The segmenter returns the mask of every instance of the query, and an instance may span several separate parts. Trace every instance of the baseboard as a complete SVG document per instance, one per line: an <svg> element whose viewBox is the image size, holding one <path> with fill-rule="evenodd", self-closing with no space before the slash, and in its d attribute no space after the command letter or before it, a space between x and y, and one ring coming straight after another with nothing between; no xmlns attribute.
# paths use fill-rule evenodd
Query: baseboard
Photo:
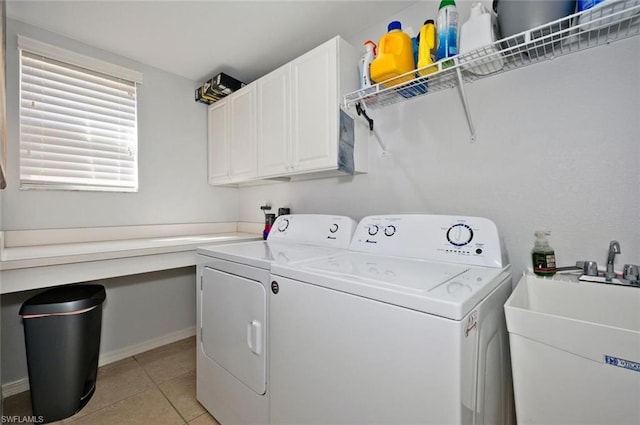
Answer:
<svg viewBox="0 0 640 425"><path fill-rule="evenodd" d="M146 351L190 337L196 335L196 328L194 326L185 329L166 334L156 338L132 345L125 347L121 349L101 354L98 363L99 367L139 354Z"/></svg>
<svg viewBox="0 0 640 425"><path fill-rule="evenodd" d="M106 353L100 354L98 362L99 367L157 348L195 335L197 330L194 326L167 334L139 343ZM29 390L29 382L27 377L8 383L2 384L2 397L5 398Z"/></svg>
<svg viewBox="0 0 640 425"><path fill-rule="evenodd" d="M29 390L29 385L28 378L24 378L13 382L7 383L2 385L2 398L6 398L19 393Z"/></svg>

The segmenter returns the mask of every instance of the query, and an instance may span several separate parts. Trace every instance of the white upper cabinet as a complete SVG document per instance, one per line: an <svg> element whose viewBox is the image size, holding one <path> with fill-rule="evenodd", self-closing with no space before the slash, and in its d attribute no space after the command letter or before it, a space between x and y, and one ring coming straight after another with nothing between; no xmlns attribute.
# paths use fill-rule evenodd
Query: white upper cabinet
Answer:
<svg viewBox="0 0 640 425"><path fill-rule="evenodd" d="M229 104L228 99L224 99L209 106L208 113L208 176L209 184L214 184L218 182L227 182L228 178L229 160L228 162L229 124L228 120L229 114Z"/></svg>
<svg viewBox="0 0 640 425"><path fill-rule="evenodd" d="M296 59L291 63L292 121L293 158L292 171L297 172L330 168L335 168L337 159L339 108L340 100L338 90L337 74L338 48L339 38L335 38L326 43ZM357 67L353 67L353 74L357 76Z"/></svg>
<svg viewBox="0 0 640 425"><path fill-rule="evenodd" d="M209 183L214 185L236 183L253 179L257 176L256 115L256 84L251 84L221 100L209 106L208 119L208 145Z"/></svg>
<svg viewBox="0 0 640 425"><path fill-rule="evenodd" d="M256 114L256 84L251 84L233 94L230 98L231 107L230 110L230 128L231 142L229 148L229 165L230 177L232 181L242 181L256 177L257 173Z"/></svg>
<svg viewBox="0 0 640 425"><path fill-rule="evenodd" d="M349 159L354 173L367 172L367 139L365 126L353 124L354 146L340 151L340 104L344 94L357 88L358 80L357 64L360 54L340 37L336 37L250 84L255 88L244 104L238 97L249 86L210 106L209 125L209 135L210 157L217 145L224 145L228 151L227 173L223 175L214 164L223 163L222 159L210 158L210 184L227 184L248 182L252 180L287 178L291 179L312 178L346 174L339 166L339 157ZM229 100L233 101L227 111L228 130L211 130L212 120L218 118L212 111L216 105ZM233 99L237 99L242 105L234 104ZM211 141L212 136L222 139ZM226 137L228 142L220 141Z"/></svg>
<svg viewBox="0 0 640 425"><path fill-rule="evenodd" d="M290 99L290 65L286 64L257 81L258 115L258 175L263 176L275 176L287 174L290 170L290 165L292 161L291 146L290 112L291 108Z"/></svg>

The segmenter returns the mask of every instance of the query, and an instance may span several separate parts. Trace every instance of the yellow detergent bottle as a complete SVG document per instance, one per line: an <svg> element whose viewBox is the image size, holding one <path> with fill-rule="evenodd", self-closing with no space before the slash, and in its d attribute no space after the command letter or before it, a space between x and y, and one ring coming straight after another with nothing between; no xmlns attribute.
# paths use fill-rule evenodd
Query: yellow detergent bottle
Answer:
<svg viewBox="0 0 640 425"><path fill-rule="evenodd" d="M436 72L438 69L436 64L434 64L435 60L436 46L436 32L434 22L433 20L427 20L421 28L419 37L418 58L418 64L417 64L419 76L424 76ZM432 64L434 66L428 66Z"/></svg>
<svg viewBox="0 0 640 425"><path fill-rule="evenodd" d="M391 87L405 83L412 80L416 77L412 74L398 78L394 78L399 76L415 69L412 40L410 36L402 31L400 22L394 21L388 24L388 33L381 37L378 46L378 56L372 61L370 70L372 80L377 83L382 83L386 87Z"/></svg>

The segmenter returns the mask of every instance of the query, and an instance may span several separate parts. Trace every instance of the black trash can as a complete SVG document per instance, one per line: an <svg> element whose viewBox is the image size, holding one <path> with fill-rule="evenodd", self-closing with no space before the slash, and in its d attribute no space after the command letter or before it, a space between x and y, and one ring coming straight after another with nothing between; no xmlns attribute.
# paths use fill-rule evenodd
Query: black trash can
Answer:
<svg viewBox="0 0 640 425"><path fill-rule="evenodd" d="M105 288L101 285L79 284L54 288L41 293L25 301L19 313L23 318L28 370L33 415L42 417L45 423L60 420L73 415L85 406L95 391L101 331L102 313L102 305L106 297Z"/></svg>

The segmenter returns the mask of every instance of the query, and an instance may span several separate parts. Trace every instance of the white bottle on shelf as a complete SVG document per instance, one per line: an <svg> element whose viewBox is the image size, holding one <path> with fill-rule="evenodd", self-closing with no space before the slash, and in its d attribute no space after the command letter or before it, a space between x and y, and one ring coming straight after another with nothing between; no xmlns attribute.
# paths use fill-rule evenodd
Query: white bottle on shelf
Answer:
<svg viewBox="0 0 640 425"><path fill-rule="evenodd" d="M472 7L469 19L461 26L460 33L460 62L463 63L470 61L474 61L472 65L463 66L464 69L477 74L484 75L498 71L503 68L504 62L499 47L495 43L496 40L493 16L488 12L480 2L476 2ZM477 50L474 54L465 56L464 54Z"/></svg>

